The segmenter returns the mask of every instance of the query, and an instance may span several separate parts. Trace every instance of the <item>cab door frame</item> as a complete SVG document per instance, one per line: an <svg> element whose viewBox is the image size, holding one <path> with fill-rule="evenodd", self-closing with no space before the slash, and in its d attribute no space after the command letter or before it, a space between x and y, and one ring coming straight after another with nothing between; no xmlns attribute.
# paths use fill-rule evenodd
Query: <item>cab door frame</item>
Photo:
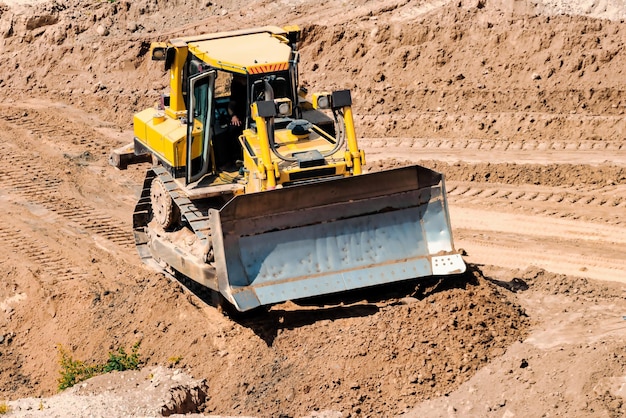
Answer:
<svg viewBox="0 0 626 418"><path fill-rule="evenodd" d="M186 154L186 185L198 180L208 173L210 168L212 136L212 131L211 126L213 122L214 105L213 100L215 89L216 70L210 70L198 73L188 78L188 93L189 101L187 119ZM201 152L200 156L201 160L200 168L194 173L192 161L193 161L193 152L194 133L196 126L200 126L201 148ZM196 110L204 110L204 113L196 115ZM206 97L203 97L203 90L206 86ZM201 100L206 103L196 103L196 100Z"/></svg>

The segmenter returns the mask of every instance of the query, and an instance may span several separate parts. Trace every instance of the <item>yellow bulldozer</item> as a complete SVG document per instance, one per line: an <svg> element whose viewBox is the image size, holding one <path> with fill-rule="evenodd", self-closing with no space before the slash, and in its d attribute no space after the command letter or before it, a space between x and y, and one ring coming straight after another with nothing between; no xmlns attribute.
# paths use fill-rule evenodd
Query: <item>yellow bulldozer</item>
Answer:
<svg viewBox="0 0 626 418"><path fill-rule="evenodd" d="M170 89L154 106L134 115L134 142L111 153L110 164L122 169L134 162L152 160L132 219L139 256L147 264L169 275L186 277L213 291L241 312L262 306L429 276L462 273L467 266L453 245L443 175L418 165L373 173L364 173L365 155L358 145L353 118L351 91L343 90L310 94L298 86L299 27L265 27L184 37L151 44L151 59L163 62L170 75Z"/></svg>

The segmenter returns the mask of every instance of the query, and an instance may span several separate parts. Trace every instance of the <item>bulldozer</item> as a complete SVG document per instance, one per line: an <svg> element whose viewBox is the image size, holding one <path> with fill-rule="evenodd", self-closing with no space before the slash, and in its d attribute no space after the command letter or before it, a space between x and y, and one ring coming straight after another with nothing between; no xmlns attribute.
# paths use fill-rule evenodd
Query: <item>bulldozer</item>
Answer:
<svg viewBox="0 0 626 418"><path fill-rule="evenodd" d="M138 253L146 264L170 276L183 277L211 290L239 312L280 303L431 276L444 276L465 272L465 263L453 243L443 175L419 165L376 172L365 172L365 152L358 147L350 90L322 91L310 94L298 81L300 28L268 26L249 29L189 36L150 44L150 58L162 62L169 73L169 90L151 107L134 114L134 142L111 152L110 164L122 169L133 163L151 161L132 220Z"/></svg>

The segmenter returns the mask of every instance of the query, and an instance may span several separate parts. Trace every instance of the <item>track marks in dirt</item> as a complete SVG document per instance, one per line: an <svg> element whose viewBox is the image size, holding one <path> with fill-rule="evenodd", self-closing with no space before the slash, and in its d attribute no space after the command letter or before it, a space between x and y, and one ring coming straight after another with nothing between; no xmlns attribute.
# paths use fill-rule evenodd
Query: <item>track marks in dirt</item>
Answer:
<svg viewBox="0 0 626 418"><path fill-rule="evenodd" d="M21 230L5 224L0 224L0 240L3 246L13 248L13 253L17 253L36 263L40 279L46 281L51 281L55 283L66 280L85 278L88 277L88 273L76 266L72 266L70 262L60 253L52 249L43 242L33 240L28 237L33 235L32 231L27 234L23 234Z"/></svg>
<svg viewBox="0 0 626 418"><path fill-rule="evenodd" d="M383 148L397 146L406 146L414 148L474 149L507 151L508 150L534 150L538 151L547 150L575 150L626 151L626 143L623 141L602 141L582 140L573 142L565 141L513 141L482 139L435 139L413 138L364 138L359 141L362 145L374 148Z"/></svg>
<svg viewBox="0 0 626 418"><path fill-rule="evenodd" d="M465 260L478 265L490 265L503 267L511 269L525 269L532 265L539 266L545 270L577 277L584 277L597 280L624 281L623 275L626 270L626 262L619 251L607 252L607 246L597 245L598 241L585 242L578 240L556 240L551 236L545 237L515 234L508 234L501 231L490 231L460 228L455 230L455 241L458 246L464 248L468 255ZM560 250L554 249L556 242Z"/></svg>
<svg viewBox="0 0 626 418"><path fill-rule="evenodd" d="M491 185L478 183L449 181L447 190L449 201L454 205L476 207L494 206L501 209L551 217L600 222L612 225L621 226L626 224L623 214L626 209L626 197L614 194L613 190L593 190L587 191L565 190L561 188L550 188L528 185L522 188L509 185Z"/></svg>
<svg viewBox="0 0 626 418"><path fill-rule="evenodd" d="M0 168L0 188L5 190L24 201L36 204L67 220L74 225L80 228L104 238L124 248L134 248L134 240L129 227L89 204L81 202L75 199L65 198L66 193L62 193L61 189L66 183L58 178L55 174L36 164L36 160L7 144L0 144L2 168Z"/></svg>
<svg viewBox="0 0 626 418"><path fill-rule="evenodd" d="M542 186L529 184L515 185L448 181L449 188L448 195L456 245L465 249L469 255L468 261L473 263L500 266L515 269L523 269L531 265L537 265L549 271L575 276L604 280L621 281L626 267L626 261L619 249L623 247L626 234L626 222L622 214L626 211L626 198L619 187L614 186L570 188Z"/></svg>
<svg viewBox="0 0 626 418"><path fill-rule="evenodd" d="M622 217L626 207L626 198L620 188L615 186L568 188L525 184L521 185L491 184L476 182L453 182L448 182L451 218L457 246L464 248L469 255L468 262L499 266L515 269L523 269L531 265L537 265L549 271L575 276L604 280L621 281L626 267L626 260L620 250L626 242L626 223Z"/></svg>
<svg viewBox="0 0 626 418"><path fill-rule="evenodd" d="M90 127L87 121L80 121L77 115L64 116L66 112L71 112L70 109L61 107L52 111L43 111L32 107L26 108L8 108L0 107L0 118L14 128L25 131L31 136L47 145L52 149L72 155L86 155L93 154L92 158L103 158L107 156L110 148L116 144L109 140ZM22 137L19 141L28 139Z"/></svg>
<svg viewBox="0 0 626 418"><path fill-rule="evenodd" d="M507 175L493 166L502 164L509 174L514 173L507 166L528 166L527 173L517 172L518 177L527 183L529 174L536 177L546 177L546 172L552 178L555 171L559 174L558 180L568 179L570 184L595 182L600 175L605 176L615 175L617 183L626 180L626 143L622 141L576 141L569 143L562 141L520 141L477 139L391 138L367 138L359 142L365 151L367 161L374 163L393 158L399 161L406 160L426 162L436 162L436 164L422 164L446 174L446 178L459 179L458 175L451 177L451 170L459 172L458 168L449 166L459 163L466 166L473 164L481 168L485 175L491 175L490 181L499 181L498 176ZM501 181L506 183L511 180Z"/></svg>
<svg viewBox="0 0 626 418"><path fill-rule="evenodd" d="M74 158L78 164L88 164L99 157L92 155L89 149L110 149L109 141L91 127L77 115L70 113L66 116L63 112L72 112L66 108L55 108L52 112L32 107L17 108L11 107L0 107L0 126L12 141L0 145L0 158L2 162L0 186L21 199L38 205L69 221L73 225L105 239L124 248L134 248L134 240L128 225L115 219L90 203L80 201L78 192L67 193L67 188L72 187L71 179L68 174L61 171ZM40 163L41 158L47 161Z"/></svg>

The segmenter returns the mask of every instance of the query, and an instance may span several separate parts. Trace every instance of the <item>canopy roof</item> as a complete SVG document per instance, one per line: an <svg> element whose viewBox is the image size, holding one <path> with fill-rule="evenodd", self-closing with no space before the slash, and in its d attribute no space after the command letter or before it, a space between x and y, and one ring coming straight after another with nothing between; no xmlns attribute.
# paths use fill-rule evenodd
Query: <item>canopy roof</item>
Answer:
<svg viewBox="0 0 626 418"><path fill-rule="evenodd" d="M287 32L279 27L268 26L247 30L226 32L175 39L171 41L174 46L179 47L185 44L191 53L212 67L229 71L254 74L279 71L288 69L292 51L287 39Z"/></svg>

